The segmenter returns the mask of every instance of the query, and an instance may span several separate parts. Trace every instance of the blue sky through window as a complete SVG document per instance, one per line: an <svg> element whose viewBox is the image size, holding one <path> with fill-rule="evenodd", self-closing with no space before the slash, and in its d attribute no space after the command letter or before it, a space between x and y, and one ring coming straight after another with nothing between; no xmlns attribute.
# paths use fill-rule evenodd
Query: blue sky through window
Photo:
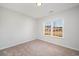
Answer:
<svg viewBox="0 0 79 59"><path fill-rule="evenodd" d="M60 19L56 19L58 18L54 19L53 19L51 23L52 23L52 26L61 27L65 26L64 25L64 20Z"/></svg>
<svg viewBox="0 0 79 59"><path fill-rule="evenodd" d="M47 26L50 26L50 24L53 28L53 26L60 27L64 27L64 20L57 18L54 19L50 21L45 22L46 27Z"/></svg>

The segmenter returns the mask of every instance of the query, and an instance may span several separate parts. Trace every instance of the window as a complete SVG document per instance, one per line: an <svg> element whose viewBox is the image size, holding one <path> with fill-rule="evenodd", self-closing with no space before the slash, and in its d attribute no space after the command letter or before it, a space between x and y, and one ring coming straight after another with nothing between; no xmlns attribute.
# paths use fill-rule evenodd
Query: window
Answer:
<svg viewBox="0 0 79 59"><path fill-rule="evenodd" d="M63 29L64 31L63 27L64 29L64 24L63 20L59 19L54 19L52 23L53 23L52 31L53 35L54 36L59 37L63 37Z"/></svg>
<svg viewBox="0 0 79 59"><path fill-rule="evenodd" d="M56 37L63 37L64 29L64 21L60 19L56 19L58 18L54 19L51 21L47 23L46 23L44 27L45 27L44 30L44 35L46 35Z"/></svg>
<svg viewBox="0 0 79 59"><path fill-rule="evenodd" d="M45 25L45 35L51 35L51 25Z"/></svg>

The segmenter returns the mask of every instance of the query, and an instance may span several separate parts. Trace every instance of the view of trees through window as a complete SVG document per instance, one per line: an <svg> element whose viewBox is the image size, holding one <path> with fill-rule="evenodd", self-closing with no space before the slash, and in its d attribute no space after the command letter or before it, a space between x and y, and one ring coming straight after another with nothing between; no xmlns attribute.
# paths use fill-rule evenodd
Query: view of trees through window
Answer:
<svg viewBox="0 0 79 59"><path fill-rule="evenodd" d="M63 33L64 29L63 30L64 26L64 21L59 19L54 19L56 20L50 21L50 24L48 23L45 24L44 33L44 35L54 36L59 37L63 37Z"/></svg>

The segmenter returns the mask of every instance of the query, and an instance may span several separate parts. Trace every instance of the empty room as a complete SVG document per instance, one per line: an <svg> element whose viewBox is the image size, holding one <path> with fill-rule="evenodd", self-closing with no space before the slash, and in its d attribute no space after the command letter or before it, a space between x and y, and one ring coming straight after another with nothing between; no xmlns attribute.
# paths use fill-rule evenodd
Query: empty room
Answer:
<svg viewBox="0 0 79 59"><path fill-rule="evenodd" d="M79 23L79 3L0 3L0 56L79 56L79 26L78 27Z"/></svg>

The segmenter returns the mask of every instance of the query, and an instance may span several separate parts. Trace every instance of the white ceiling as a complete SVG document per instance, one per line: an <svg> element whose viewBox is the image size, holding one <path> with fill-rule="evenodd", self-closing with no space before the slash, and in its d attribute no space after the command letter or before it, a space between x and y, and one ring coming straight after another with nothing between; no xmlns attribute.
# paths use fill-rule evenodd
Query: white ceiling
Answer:
<svg viewBox="0 0 79 59"><path fill-rule="evenodd" d="M38 18L50 15L51 13L54 14L52 13L63 11L63 10L71 8L76 6L79 5L78 3L44 3L40 6L39 7L35 4L37 3L0 3L0 6L3 7L16 11L24 14L29 16L33 18ZM54 12L51 11L52 9L53 11Z"/></svg>

